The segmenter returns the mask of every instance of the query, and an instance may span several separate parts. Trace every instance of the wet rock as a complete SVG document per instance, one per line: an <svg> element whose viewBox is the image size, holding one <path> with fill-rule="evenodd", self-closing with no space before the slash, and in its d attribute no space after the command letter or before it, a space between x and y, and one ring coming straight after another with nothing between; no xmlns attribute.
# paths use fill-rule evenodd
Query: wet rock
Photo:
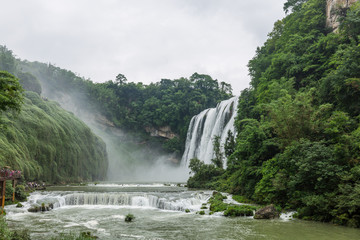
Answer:
<svg viewBox="0 0 360 240"><path fill-rule="evenodd" d="M33 204L28 210L28 212L39 212L40 210L40 206L37 204Z"/></svg>
<svg viewBox="0 0 360 240"><path fill-rule="evenodd" d="M255 212L254 219L270 219L279 218L280 214L275 208L273 204L267 206L263 208L262 208Z"/></svg>
<svg viewBox="0 0 360 240"><path fill-rule="evenodd" d="M54 208L53 204L51 203L48 204L42 203L41 206L37 204L33 204L28 210L28 212L40 212L49 211Z"/></svg>
<svg viewBox="0 0 360 240"><path fill-rule="evenodd" d="M24 206L20 203L19 202L16 206L16 208L22 208Z"/></svg>

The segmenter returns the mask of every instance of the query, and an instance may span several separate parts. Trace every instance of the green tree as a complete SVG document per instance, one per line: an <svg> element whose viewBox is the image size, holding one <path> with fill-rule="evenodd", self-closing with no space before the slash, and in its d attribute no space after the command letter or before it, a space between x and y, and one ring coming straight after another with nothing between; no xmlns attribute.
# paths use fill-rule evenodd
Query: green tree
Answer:
<svg viewBox="0 0 360 240"><path fill-rule="evenodd" d="M123 85L127 83L127 78L122 74L118 74L116 77L115 83L118 85Z"/></svg>
<svg viewBox="0 0 360 240"><path fill-rule="evenodd" d="M223 164L224 158L223 154L221 150L220 136L214 136L213 141L213 148L215 156L211 161L217 168L223 168Z"/></svg>
<svg viewBox="0 0 360 240"><path fill-rule="evenodd" d="M0 111L6 111L11 109L19 112L21 108L21 105L23 101L23 97L22 94L23 90L20 84L18 79L9 73L4 71L0 71Z"/></svg>
<svg viewBox="0 0 360 240"><path fill-rule="evenodd" d="M296 11L300 9L303 3L307 2L309 0L288 0L284 3L284 7L283 8L286 13L290 12L289 11L289 10Z"/></svg>

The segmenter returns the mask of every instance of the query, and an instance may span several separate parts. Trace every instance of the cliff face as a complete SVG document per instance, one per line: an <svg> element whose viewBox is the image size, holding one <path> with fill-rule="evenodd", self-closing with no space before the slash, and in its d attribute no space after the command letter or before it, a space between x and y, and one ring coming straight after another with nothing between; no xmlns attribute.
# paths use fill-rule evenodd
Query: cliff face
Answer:
<svg viewBox="0 0 360 240"><path fill-rule="evenodd" d="M340 9L349 8L351 5L360 0L327 0L327 7L326 11L327 15L327 27L331 27L335 32L339 26L339 22L337 21L338 17L336 10Z"/></svg>
<svg viewBox="0 0 360 240"><path fill-rule="evenodd" d="M159 129L152 127L147 127L145 128L146 132L150 133L151 136L156 137L161 137L169 139L172 139L177 136L176 134L172 132L170 127L168 126L165 126L161 127L157 128Z"/></svg>

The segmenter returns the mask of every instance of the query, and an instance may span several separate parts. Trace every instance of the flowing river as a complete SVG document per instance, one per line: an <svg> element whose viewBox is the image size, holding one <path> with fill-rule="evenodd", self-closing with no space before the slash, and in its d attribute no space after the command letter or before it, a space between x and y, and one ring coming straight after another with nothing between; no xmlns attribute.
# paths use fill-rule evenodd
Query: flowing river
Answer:
<svg viewBox="0 0 360 240"><path fill-rule="evenodd" d="M196 213L211 195L212 191L191 191L184 187L170 184L136 184L102 183L97 185L52 187L43 192L33 192L27 202L23 202L24 208L17 208L13 205L6 207L8 225L14 229L29 229L32 239L49 239L53 236L57 236L61 233L70 233L90 232L101 239L221 239L242 239L246 240L257 239L314 239L318 240L325 239L348 240L360 238L360 230L328 224L292 219L284 213L279 220L256 220L251 217L226 218L220 214L208 215L200 215ZM54 209L47 212L30 213L26 210L33 204L54 204ZM136 217L133 222L124 222L125 216L130 213ZM191 210L188 214L186 209Z"/></svg>

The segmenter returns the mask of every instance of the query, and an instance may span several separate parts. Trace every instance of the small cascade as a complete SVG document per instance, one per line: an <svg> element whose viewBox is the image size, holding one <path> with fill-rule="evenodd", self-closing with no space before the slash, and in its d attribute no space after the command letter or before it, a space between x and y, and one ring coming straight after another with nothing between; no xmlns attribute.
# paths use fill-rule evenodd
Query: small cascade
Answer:
<svg viewBox="0 0 360 240"><path fill-rule="evenodd" d="M188 129L185 150L182 158L182 162L187 165L189 164L189 160L193 158L197 158L207 163L211 163L211 159L214 158L213 143L214 136L219 136L222 150L226 140L229 130L235 135L234 121L235 120L238 102L238 97L233 97L233 98L220 102L216 108L207 109L192 118Z"/></svg>
<svg viewBox="0 0 360 240"><path fill-rule="evenodd" d="M57 195L53 193L48 194L38 193L31 195L28 202L24 204L29 208L31 205L51 204L56 208L68 206L82 206L89 205L114 206L144 208L155 208L164 210L181 211L185 211L185 209L189 209L195 211L200 209L202 203L205 203L211 195L211 192L205 193L193 193L190 195L182 195L182 193L177 194L177 196L164 194L150 193L152 194L144 193L116 193L118 192L110 193L88 192L71 192L73 193L59 194Z"/></svg>

